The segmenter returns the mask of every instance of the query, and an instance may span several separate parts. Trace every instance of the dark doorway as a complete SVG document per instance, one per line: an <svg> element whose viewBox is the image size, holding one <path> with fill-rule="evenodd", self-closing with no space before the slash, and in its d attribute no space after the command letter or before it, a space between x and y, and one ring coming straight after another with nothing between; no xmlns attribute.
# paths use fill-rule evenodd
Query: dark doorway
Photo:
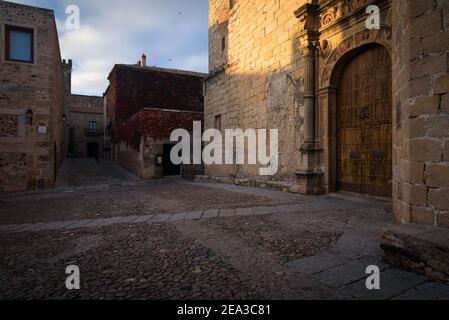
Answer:
<svg viewBox="0 0 449 320"><path fill-rule="evenodd" d="M87 143L87 157L90 158L98 158L99 152L99 145L98 143L90 142L91 143Z"/></svg>
<svg viewBox="0 0 449 320"><path fill-rule="evenodd" d="M179 165L175 165L172 163L170 155L172 150L175 145L173 144L164 144L163 149L163 172L164 176L180 176L181 174L181 166Z"/></svg>

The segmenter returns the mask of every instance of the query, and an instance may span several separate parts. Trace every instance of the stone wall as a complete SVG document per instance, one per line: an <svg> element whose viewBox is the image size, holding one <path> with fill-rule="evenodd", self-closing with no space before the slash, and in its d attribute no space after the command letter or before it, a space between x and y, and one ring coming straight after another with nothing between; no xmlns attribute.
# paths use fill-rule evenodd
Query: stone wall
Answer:
<svg viewBox="0 0 449 320"><path fill-rule="evenodd" d="M448 107L449 95L449 23L449 0L413 0L411 1L393 1L394 15L393 35L394 85L395 138L394 145L395 156L394 160L394 199L395 217L398 223L413 223L449 227L449 111Z"/></svg>
<svg viewBox="0 0 449 320"><path fill-rule="evenodd" d="M69 120L71 131L71 140L70 152L73 157L77 157L84 158L88 156L87 149L87 143L98 143L100 153L103 149L104 135L104 120L103 97L78 95L71 95L70 99ZM93 121L97 123L97 132L89 132L89 122Z"/></svg>
<svg viewBox="0 0 449 320"><path fill-rule="evenodd" d="M303 139L303 89L300 82L303 69L297 38L300 29L300 25L294 15L295 10L306 1L289 0L281 1L274 0L262 1L255 0L233 1L234 5L231 9L229 0L210 0L209 5L210 56L209 61L210 76L206 82L205 109L205 129L215 128L217 118L221 118L221 129L279 129L280 145L280 167L277 175L269 179L292 181L296 178L294 172L302 161L299 150ZM258 179L258 166L211 165L206 167L206 174L212 176L233 177L239 179L251 178Z"/></svg>
<svg viewBox="0 0 449 320"><path fill-rule="evenodd" d="M1 43L0 62L0 117L1 121L0 146L2 181L0 188L0 192L22 191L29 189L52 187L60 164L63 158L64 132L65 123L61 120L64 113L64 90L62 66L54 14L49 10L32 7L0 1L0 39ZM5 61L5 25L20 26L34 29L35 44L34 53L34 63L25 63ZM26 119L26 111L32 111L32 122ZM47 128L39 133L38 127Z"/></svg>

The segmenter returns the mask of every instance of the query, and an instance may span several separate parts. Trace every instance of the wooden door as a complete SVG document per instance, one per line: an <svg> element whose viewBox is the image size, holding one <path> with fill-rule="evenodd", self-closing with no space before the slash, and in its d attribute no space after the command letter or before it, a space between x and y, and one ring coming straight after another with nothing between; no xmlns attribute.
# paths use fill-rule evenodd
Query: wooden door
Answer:
<svg viewBox="0 0 449 320"><path fill-rule="evenodd" d="M386 197L392 197L392 65L390 55L384 47L378 46L368 48L351 59L343 69L338 83L337 114L337 188L341 190Z"/></svg>

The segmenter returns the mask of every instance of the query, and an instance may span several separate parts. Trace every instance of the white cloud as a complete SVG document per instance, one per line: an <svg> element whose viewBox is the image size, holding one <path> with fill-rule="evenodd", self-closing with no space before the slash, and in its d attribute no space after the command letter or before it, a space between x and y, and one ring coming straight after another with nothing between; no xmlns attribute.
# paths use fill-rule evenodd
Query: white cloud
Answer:
<svg viewBox="0 0 449 320"><path fill-rule="evenodd" d="M74 71L72 79L72 89L74 93L89 94L102 94L108 85L107 77L114 64L123 64L135 63L142 52L148 55L148 64L203 72L207 72L207 0L94 0L32 0L28 1L20 0L18 2L53 8L57 14L57 20L62 56L66 59L73 59L74 65ZM72 4L79 5L81 16L81 30L66 30L65 25L65 7Z"/></svg>

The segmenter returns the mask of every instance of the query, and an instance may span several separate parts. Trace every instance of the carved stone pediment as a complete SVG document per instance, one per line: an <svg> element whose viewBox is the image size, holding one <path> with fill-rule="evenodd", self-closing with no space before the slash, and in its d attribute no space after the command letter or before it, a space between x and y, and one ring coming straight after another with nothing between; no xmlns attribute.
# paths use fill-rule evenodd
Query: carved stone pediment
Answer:
<svg viewBox="0 0 449 320"><path fill-rule="evenodd" d="M327 28L332 25L337 21L343 18L350 17L358 11L367 7L375 2L374 0L335 0L331 1L323 1L320 6L319 13L319 29Z"/></svg>

